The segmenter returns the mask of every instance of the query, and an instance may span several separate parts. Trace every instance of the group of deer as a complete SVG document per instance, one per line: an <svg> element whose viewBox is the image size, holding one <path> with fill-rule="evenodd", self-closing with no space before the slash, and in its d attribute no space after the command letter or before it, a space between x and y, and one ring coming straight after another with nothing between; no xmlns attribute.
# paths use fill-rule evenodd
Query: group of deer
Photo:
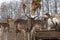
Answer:
<svg viewBox="0 0 60 40"><path fill-rule="evenodd" d="M36 16L35 18L28 17L27 15L28 19L26 20L22 19L18 19L14 21L14 24L16 28L16 33L20 32L24 32L24 33L28 32L32 34L34 34L32 33L36 30L34 29L45 30L43 29L51 30L51 29L59 31L60 29L60 15L59 14L55 14L51 16L48 14L48 12L44 14L44 20L35 20ZM11 24L7 23L0 23L0 28L3 27L5 32L6 28L8 31L10 27L8 26ZM44 25L47 24L47 27L45 29Z"/></svg>
<svg viewBox="0 0 60 40"><path fill-rule="evenodd" d="M53 30L60 31L60 24L59 26L60 22L60 15L56 13L54 15L50 15L48 12L44 14L45 19L47 19L47 22L48 28L46 29L51 30L52 29Z"/></svg>
<svg viewBox="0 0 60 40"><path fill-rule="evenodd" d="M33 32L35 32L36 29L41 30L45 30L43 29L49 30L53 30L60 31L60 15L58 14L57 14L50 16L50 14L48 14L48 12L44 14L44 20L40 19L42 20L35 20L36 16L35 18L28 17L28 20L21 19L17 19L15 22L17 32L21 31L19 32L23 31L24 33L28 32L29 34L30 32L32 36ZM47 25L45 28L44 25Z"/></svg>
<svg viewBox="0 0 60 40"><path fill-rule="evenodd" d="M13 27L16 27L16 33L20 32L24 32L24 34L26 36L25 34L28 33L28 34L31 33L31 37L33 33L36 29L43 30L45 29L50 30L55 30L59 31L60 29L60 15L58 14L53 15L51 16L48 12L44 13L43 17L44 15L43 19L45 20L40 19L42 20L35 20L36 17L35 17L32 18L33 15L34 16L35 11L39 8L40 10L41 6L41 3L40 5L41 0L33 0L32 2L31 9L32 15L31 17L28 17L26 14L25 15L29 18L27 20L21 19L17 19L13 22L15 26ZM10 25L11 20L10 23L8 19L7 21L9 22L5 23L0 23L0 27L3 27L5 31L6 27L7 29L8 30L11 28L9 27ZM25 10L26 6L27 5L23 4L23 8L25 14L25 12ZM25 39L23 40L27 40L28 39L23 38ZM38 16L40 14L39 12ZM28 40L31 40L29 38Z"/></svg>
<svg viewBox="0 0 60 40"><path fill-rule="evenodd" d="M19 32L23 32L24 34L25 35L24 40L27 40L25 37L26 37L26 33L28 33L28 34L34 31L32 29L34 29L33 27L36 26L37 29L39 29L39 28L43 28L43 25L44 24L43 21L40 20L35 20L35 18L32 18L27 16L28 17L28 20L24 20L24 19L18 19L13 22L15 26L14 26L16 28L16 34ZM10 21L10 18L7 18L7 23L0 23L0 26L2 28L3 27L4 28L4 31L9 31L10 27L12 21ZM42 26L40 27L40 26ZM16 35L17 36L17 35ZM29 39L28 40L29 40Z"/></svg>
<svg viewBox="0 0 60 40"><path fill-rule="evenodd" d="M49 21L48 24L49 24L49 26L53 26L53 25L50 25L50 24L53 24L56 25L57 24L54 19L57 19L53 17L57 17L58 18L58 20L60 20L59 15L58 14L56 14L57 16L51 16L49 14L47 15L46 13L45 18L44 19L45 21L42 22L42 23L40 22L40 19L39 22L37 21L36 25L38 23L39 25L43 23L44 24L44 23L47 23L47 21ZM31 5L31 11L33 16L35 12L39 8L40 9L41 8L41 4L40 4L41 0L33 0ZM31 24L35 24L34 22L31 22L31 20L33 21L36 21L33 19L33 20L31 18L28 18L28 20L21 20L21 19L15 21L16 24L20 23L21 25L27 25L29 23L30 20L30 26L31 26ZM8 23L2 23L0 25L7 26L8 25ZM25 13L25 8L26 8L26 5L25 4L23 4L23 9ZM58 22L59 25L60 21L55 20ZM52 22L50 22L52 18L53 19ZM7 25L4 24L7 24ZM23 28L25 29L24 27ZM29 20L29 21L28 20ZM50 20L50 21L49 21ZM28 21L28 22L27 22ZM44 23L43 22L44 22ZM40 23L40 24L39 24ZM9 28L9 27L8 27ZM42 27L43 28L43 27ZM5 28L4 28L5 29ZM48 29L49 29L49 28Z"/></svg>

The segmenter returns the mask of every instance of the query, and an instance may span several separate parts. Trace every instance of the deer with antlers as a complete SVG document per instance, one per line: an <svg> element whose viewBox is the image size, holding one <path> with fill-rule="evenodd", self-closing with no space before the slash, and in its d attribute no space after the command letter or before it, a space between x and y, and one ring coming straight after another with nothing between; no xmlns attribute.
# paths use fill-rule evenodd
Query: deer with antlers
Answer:
<svg viewBox="0 0 60 40"><path fill-rule="evenodd" d="M34 20L36 18L32 18L27 16L28 18L28 20L21 19L17 19L15 22L17 32L19 32L23 31L26 38L26 32L27 32L29 33L27 34L32 33L34 32L30 30L33 30L33 27L36 26L35 29L37 26L35 25L38 25L38 28L42 27L41 28L42 30L43 26L42 28L43 24L42 26L43 22L44 21L36 20L38 21ZM32 15L34 15L35 10L39 8L40 9L41 8L40 1L41 0L36 1L38 0L33 0L33 2L31 8ZM22 7L24 11L25 14L26 5L24 3ZM23 38L25 39L23 40L27 40L28 39ZM28 40L31 40L29 38ZM25 15L26 17L26 14ZM29 37L29 36L28 35L28 37Z"/></svg>
<svg viewBox="0 0 60 40"><path fill-rule="evenodd" d="M25 40L32 40L30 39L31 37L29 35L33 36L32 35L35 30L34 31L34 27L36 29L38 29L40 30L44 28L44 21L39 20L35 20L36 17L32 18L27 16L28 18L28 20L21 19L17 19L15 22L16 28L17 32L16 30L17 33L22 31L22 33L23 31L25 36L24 39ZM28 37L30 38L26 39L25 37L26 37L26 33L28 33ZM31 34L30 35L30 33L31 33Z"/></svg>
<svg viewBox="0 0 60 40"><path fill-rule="evenodd" d="M24 32L24 40L31 40L26 38L26 33L28 33L29 34L32 29L32 26L34 18L30 18L30 16L28 20L21 19L17 19L15 22L17 32L22 32L20 31Z"/></svg>

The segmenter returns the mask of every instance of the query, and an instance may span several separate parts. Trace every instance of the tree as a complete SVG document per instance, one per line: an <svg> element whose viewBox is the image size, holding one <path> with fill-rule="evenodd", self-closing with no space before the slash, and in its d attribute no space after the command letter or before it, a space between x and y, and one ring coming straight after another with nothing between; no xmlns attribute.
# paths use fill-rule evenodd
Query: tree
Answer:
<svg viewBox="0 0 60 40"><path fill-rule="evenodd" d="M8 9L7 4L8 3L4 2L1 4L1 8L2 20L4 22L6 22L7 13Z"/></svg>
<svg viewBox="0 0 60 40"><path fill-rule="evenodd" d="M55 13L57 13L57 4L56 0L55 1Z"/></svg>

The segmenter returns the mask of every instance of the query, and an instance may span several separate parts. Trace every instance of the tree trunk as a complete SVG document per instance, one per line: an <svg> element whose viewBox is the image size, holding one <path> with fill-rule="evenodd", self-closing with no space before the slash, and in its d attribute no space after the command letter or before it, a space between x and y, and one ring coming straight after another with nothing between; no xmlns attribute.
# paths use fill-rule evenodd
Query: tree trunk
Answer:
<svg viewBox="0 0 60 40"><path fill-rule="evenodd" d="M55 13L57 13L57 4L56 0L55 1Z"/></svg>

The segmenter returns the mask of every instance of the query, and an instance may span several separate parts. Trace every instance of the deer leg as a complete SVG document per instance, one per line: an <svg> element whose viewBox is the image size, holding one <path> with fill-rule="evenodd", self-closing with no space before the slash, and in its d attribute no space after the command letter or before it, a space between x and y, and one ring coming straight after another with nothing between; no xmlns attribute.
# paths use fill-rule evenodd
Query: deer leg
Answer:
<svg viewBox="0 0 60 40"><path fill-rule="evenodd" d="M5 40L9 39L7 37L8 33L7 29L4 33L4 40Z"/></svg>
<svg viewBox="0 0 60 40"><path fill-rule="evenodd" d="M31 36L31 32L27 32L28 40L32 40Z"/></svg>
<svg viewBox="0 0 60 40"><path fill-rule="evenodd" d="M3 32L5 32L5 27L3 27Z"/></svg>
<svg viewBox="0 0 60 40"><path fill-rule="evenodd" d="M4 32L8 32L7 31L9 32L9 27L7 26L5 27L4 28Z"/></svg>
<svg viewBox="0 0 60 40"><path fill-rule="evenodd" d="M16 28L16 35L17 37L18 30L17 25Z"/></svg>
<svg viewBox="0 0 60 40"><path fill-rule="evenodd" d="M35 36L34 35L35 31L35 27L33 27L31 31L31 40L35 40Z"/></svg>
<svg viewBox="0 0 60 40"><path fill-rule="evenodd" d="M9 33L10 29L9 23L7 27L8 27L8 31Z"/></svg>
<svg viewBox="0 0 60 40"><path fill-rule="evenodd" d="M28 36L26 31L24 30L22 30L24 34L24 40L28 40Z"/></svg>
<svg viewBox="0 0 60 40"><path fill-rule="evenodd" d="M17 38L18 30L17 32L18 29L16 25L16 31L15 35L16 33L15 40L17 40Z"/></svg>

